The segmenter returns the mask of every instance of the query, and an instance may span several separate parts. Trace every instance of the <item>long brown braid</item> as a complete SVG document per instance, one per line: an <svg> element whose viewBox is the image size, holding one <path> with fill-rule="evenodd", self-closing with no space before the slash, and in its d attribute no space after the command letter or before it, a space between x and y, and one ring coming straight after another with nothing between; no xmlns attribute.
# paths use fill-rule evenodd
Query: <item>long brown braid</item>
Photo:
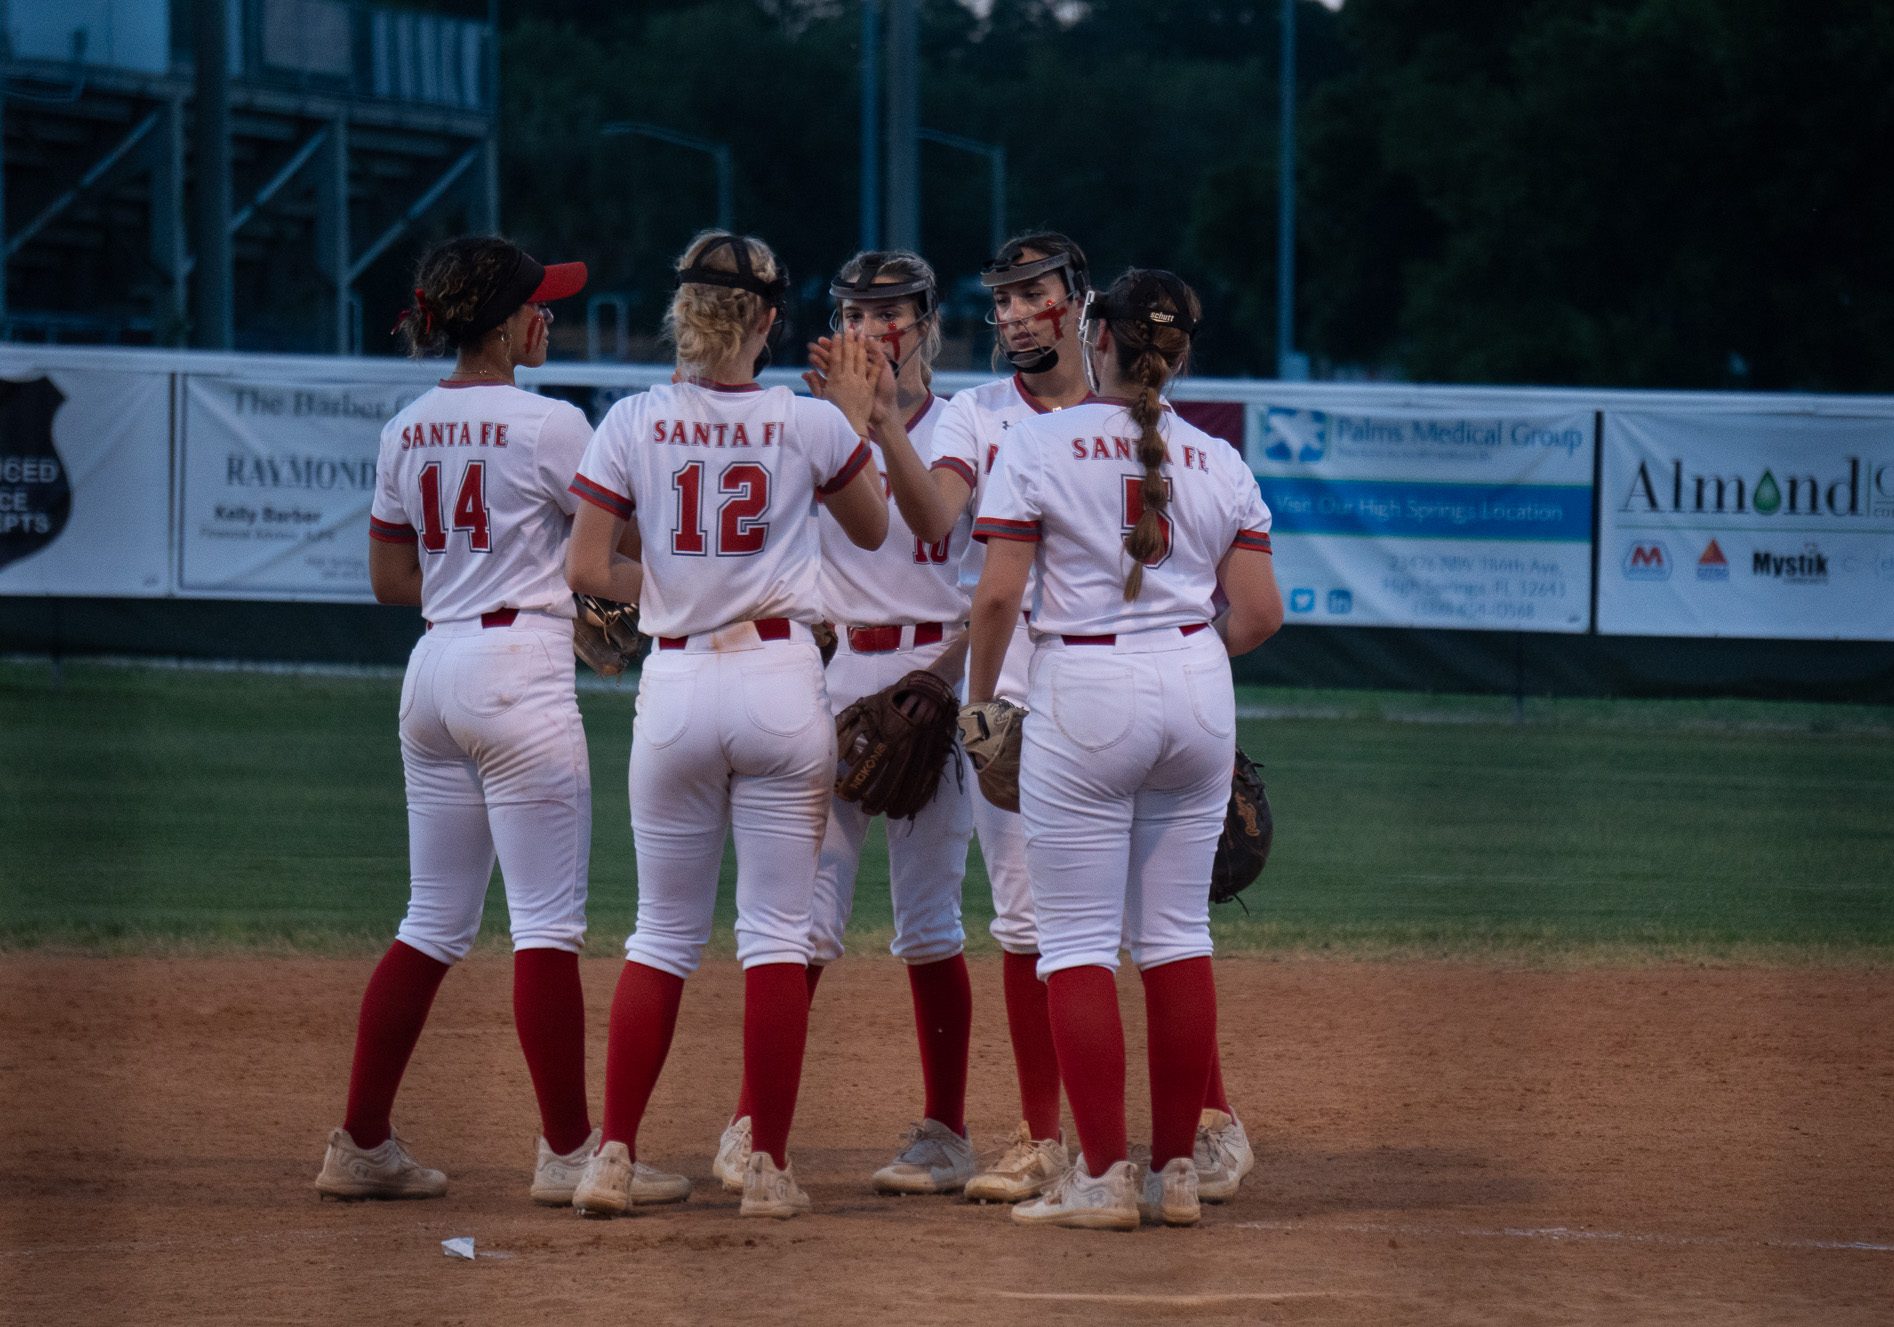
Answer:
<svg viewBox="0 0 1894 1327"><path fill-rule="evenodd" d="M1187 367L1191 334L1200 319L1200 302L1189 286L1170 272L1130 268L1101 297L1120 371L1140 388L1127 411L1140 430L1137 455L1145 470L1140 488L1141 512L1124 545L1131 559L1123 594L1125 601L1134 601L1141 591L1145 564L1164 550L1164 526L1170 494L1161 469L1167 451L1159 427L1163 411L1161 389Z"/></svg>
<svg viewBox="0 0 1894 1327"><path fill-rule="evenodd" d="M416 267L413 301L393 330L402 337L410 356L418 357L459 350L489 333L470 337L468 324L498 287L513 271L518 260L518 247L496 236L462 236L442 243L426 252Z"/></svg>

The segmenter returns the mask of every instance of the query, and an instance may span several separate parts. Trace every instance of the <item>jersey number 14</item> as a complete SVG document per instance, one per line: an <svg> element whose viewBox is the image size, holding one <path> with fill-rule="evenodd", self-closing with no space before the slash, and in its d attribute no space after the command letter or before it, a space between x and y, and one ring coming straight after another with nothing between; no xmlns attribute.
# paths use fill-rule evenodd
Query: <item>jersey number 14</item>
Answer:
<svg viewBox="0 0 1894 1327"><path fill-rule="evenodd" d="M491 524L484 486L484 460L467 461L453 498L451 527L444 522L442 499L442 465L438 461L427 463L418 476L423 520L422 543L427 553L438 554L446 552L450 531L467 533L470 551L487 554L492 548Z"/></svg>

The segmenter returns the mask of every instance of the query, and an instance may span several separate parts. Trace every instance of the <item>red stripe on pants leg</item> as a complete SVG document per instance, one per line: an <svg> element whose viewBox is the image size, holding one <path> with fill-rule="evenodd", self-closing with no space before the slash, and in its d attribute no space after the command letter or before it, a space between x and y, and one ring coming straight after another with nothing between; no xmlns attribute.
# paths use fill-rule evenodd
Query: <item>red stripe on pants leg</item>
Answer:
<svg viewBox="0 0 1894 1327"><path fill-rule="evenodd" d="M637 1131L666 1058L675 1029L684 983L683 978L633 961L627 961L617 982L610 1016L602 1140L624 1142L635 1161Z"/></svg>
<svg viewBox="0 0 1894 1327"><path fill-rule="evenodd" d="M513 1006L516 1030L531 1076L539 1110L543 1135L553 1152L566 1156L584 1143L592 1130L586 1091L585 1050L585 1012L577 953L537 947L514 952Z"/></svg>
<svg viewBox="0 0 1894 1327"><path fill-rule="evenodd" d="M907 967L916 1025L925 1090L925 1116L947 1126L957 1134L965 1136L965 1105L972 1012L970 979L964 955L957 954L944 960Z"/></svg>
<svg viewBox="0 0 1894 1327"><path fill-rule="evenodd" d="M768 1153L777 1167L787 1166L786 1145L795 1110L807 1032L810 990L803 964L761 964L745 970L744 1071L751 1102L752 1149Z"/></svg>
<svg viewBox="0 0 1894 1327"><path fill-rule="evenodd" d="M1174 1157L1191 1157L1197 1126L1216 1049L1216 1001L1209 957L1182 960L1142 971L1147 1013L1148 1063L1152 1105L1152 1169L1160 1169Z"/></svg>
<svg viewBox="0 0 1894 1327"><path fill-rule="evenodd" d="M1088 1173L1096 1177L1127 1156L1125 1098L1125 1048L1113 973L1100 965L1062 969L1047 978L1048 1008L1059 1069L1072 1110ZM1201 1079L1194 1086L1201 1092Z"/></svg>
<svg viewBox="0 0 1894 1327"><path fill-rule="evenodd" d="M450 967L396 940L385 953L370 978L361 1002L344 1126L359 1148L371 1149L380 1146L391 1135L390 1113L407 1065L428 1016L434 996Z"/></svg>
<svg viewBox="0 0 1894 1327"><path fill-rule="evenodd" d="M1057 1138L1060 1134L1060 1073L1047 1006L1047 987L1036 974L1038 954L1003 953L1003 989L1009 1032L1019 1085L1022 1117L1035 1139Z"/></svg>

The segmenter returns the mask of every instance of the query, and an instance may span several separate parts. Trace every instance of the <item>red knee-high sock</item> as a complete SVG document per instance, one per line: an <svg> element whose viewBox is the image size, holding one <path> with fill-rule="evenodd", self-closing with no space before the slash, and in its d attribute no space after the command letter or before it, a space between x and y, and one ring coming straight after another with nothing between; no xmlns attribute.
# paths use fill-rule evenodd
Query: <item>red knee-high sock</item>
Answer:
<svg viewBox="0 0 1894 1327"><path fill-rule="evenodd" d="M1125 1048L1113 973L1100 965L1061 969L1047 980L1048 1010L1059 1070L1072 1109L1088 1172L1095 1177L1127 1156L1125 1093Z"/></svg>
<svg viewBox="0 0 1894 1327"><path fill-rule="evenodd" d="M1220 1048L1213 1046L1213 1054L1209 1077L1202 1105L1206 1109L1214 1109L1233 1115L1221 1071Z"/></svg>
<svg viewBox="0 0 1894 1327"><path fill-rule="evenodd" d="M617 982L610 1016L602 1140L624 1142L635 1160L638 1127L667 1056L675 1028L685 979L637 962L627 961Z"/></svg>
<svg viewBox="0 0 1894 1327"><path fill-rule="evenodd" d="M752 1115L752 1104L747 1073L741 1080L737 1106L730 1122ZM826 965L812 965L806 968L806 988L811 1007L819 983Z"/></svg>
<svg viewBox="0 0 1894 1327"><path fill-rule="evenodd" d="M1216 1002L1209 957L1176 961L1142 972L1147 1012L1148 1056L1153 1125L1151 1166L1158 1170L1175 1157L1191 1157L1198 1122L1216 1049Z"/></svg>
<svg viewBox="0 0 1894 1327"><path fill-rule="evenodd" d="M515 951L513 1003L516 1030L528 1066L538 1104L543 1135L554 1152L566 1155L585 1143L592 1129L586 1094L585 1053L585 1014L577 953L555 949L537 948Z"/></svg>
<svg viewBox="0 0 1894 1327"><path fill-rule="evenodd" d="M1060 1070L1047 1009L1047 986L1036 977L1037 954L1003 953L1003 987L1008 1026L1019 1085L1022 1116L1035 1139L1057 1138L1060 1133Z"/></svg>
<svg viewBox="0 0 1894 1327"><path fill-rule="evenodd" d="M924 1114L964 1136L966 1130L964 1117L972 1014L972 1001L969 972L963 953L949 958L907 967L916 1025L925 1090Z"/></svg>
<svg viewBox="0 0 1894 1327"><path fill-rule="evenodd" d="M380 1146L391 1135L390 1112L404 1072L429 1013L434 996L450 967L397 940L390 946L372 974L361 1003L344 1126L358 1146L369 1149Z"/></svg>
<svg viewBox="0 0 1894 1327"><path fill-rule="evenodd" d="M745 970L744 1067L751 1101L752 1149L768 1153L778 1168L787 1165L786 1146L797 1099L808 1024L809 990L803 965L782 963L756 965Z"/></svg>

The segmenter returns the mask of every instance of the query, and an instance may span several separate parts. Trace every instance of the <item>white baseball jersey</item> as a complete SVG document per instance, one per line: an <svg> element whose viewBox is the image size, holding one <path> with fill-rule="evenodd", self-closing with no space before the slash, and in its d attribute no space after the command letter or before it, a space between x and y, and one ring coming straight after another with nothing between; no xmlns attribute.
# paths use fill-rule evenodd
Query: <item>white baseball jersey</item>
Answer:
<svg viewBox="0 0 1894 1327"><path fill-rule="evenodd" d="M1032 395L1019 374L955 393L933 435L934 468L949 468L972 487L970 510L976 515L981 512L988 481L1003 440L1019 425L1055 410ZM959 584L970 596L984 566L985 548L982 542L969 538L960 561Z"/></svg>
<svg viewBox="0 0 1894 1327"><path fill-rule="evenodd" d="M814 513L818 498L837 492L871 461L871 452L836 406L777 387L726 387L687 382L663 385L617 402L601 423L571 483L573 493L625 520L635 519L643 542L640 629L651 636L680 637L713 631L734 622L779 617L810 623L823 617L817 586L821 544Z"/></svg>
<svg viewBox="0 0 1894 1327"><path fill-rule="evenodd" d="M1038 593L1030 616L1033 633L1090 636L1201 624L1211 621L1218 566L1233 546L1269 552L1271 518L1253 474L1233 447L1165 411L1159 425L1168 453L1160 469L1171 494L1165 517L1164 547L1146 566L1140 596L1126 603L1122 589L1131 564L1123 543L1142 511L1143 464L1136 458L1140 430L1122 403L1096 399L1018 426L1000 452L974 532L975 541L999 538L1037 542Z"/></svg>
<svg viewBox="0 0 1894 1327"><path fill-rule="evenodd" d="M821 596L831 618L838 623L858 625L964 621L969 601L959 582L958 559L970 542L972 512L965 511L945 539L929 545L913 534L895 502L890 501L888 537L879 549L871 551L858 548L832 518L821 520ZM907 434L924 467L934 458L933 439L949 404L932 395L907 423ZM878 443L873 451L886 485L887 468Z"/></svg>
<svg viewBox="0 0 1894 1327"><path fill-rule="evenodd" d="M422 572L422 613L431 623L470 619L500 608L533 610L570 618L576 614L564 576L565 551L576 500L566 491L592 433L584 414L571 404L504 384L440 384L397 414L382 430L370 520L370 538L392 543L419 543Z"/></svg>

